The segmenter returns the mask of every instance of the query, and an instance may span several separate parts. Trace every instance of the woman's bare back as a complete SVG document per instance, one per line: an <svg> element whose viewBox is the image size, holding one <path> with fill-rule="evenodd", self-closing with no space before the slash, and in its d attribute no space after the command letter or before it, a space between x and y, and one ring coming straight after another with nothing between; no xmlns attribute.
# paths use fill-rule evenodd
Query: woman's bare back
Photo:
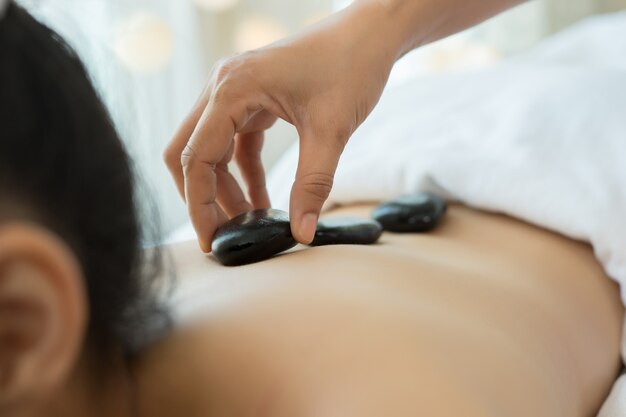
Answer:
<svg viewBox="0 0 626 417"><path fill-rule="evenodd" d="M549 416L586 417L596 412L609 390L619 367L619 344L623 312L617 285L608 279L594 258L589 246L507 217L453 205L442 225L432 233L421 235L384 234L379 244L371 246L335 246L301 249L262 263L236 268L224 268L197 250L195 241L171 247L179 277L179 287L172 300L177 319L177 331L146 353L137 365L142 408L148 416L168 405L187 416L384 416ZM331 215L369 215L370 205L336 210Z"/></svg>

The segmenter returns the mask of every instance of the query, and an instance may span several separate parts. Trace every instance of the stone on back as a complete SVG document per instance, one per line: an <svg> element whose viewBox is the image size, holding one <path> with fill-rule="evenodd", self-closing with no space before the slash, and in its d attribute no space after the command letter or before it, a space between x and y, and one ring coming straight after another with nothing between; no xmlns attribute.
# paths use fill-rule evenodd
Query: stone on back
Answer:
<svg viewBox="0 0 626 417"><path fill-rule="evenodd" d="M219 262L226 266L238 266L266 260L277 254L294 247L297 243L291 233L288 213L273 209L261 209L242 214L232 219L220 227L215 234L212 245L212 252Z"/></svg>
<svg viewBox="0 0 626 417"><path fill-rule="evenodd" d="M415 194L404 196L380 205L372 212L372 218L378 221L382 226L385 231L400 233L417 233L430 231L437 225L447 210L447 203L442 197L431 193L424 192Z"/></svg>

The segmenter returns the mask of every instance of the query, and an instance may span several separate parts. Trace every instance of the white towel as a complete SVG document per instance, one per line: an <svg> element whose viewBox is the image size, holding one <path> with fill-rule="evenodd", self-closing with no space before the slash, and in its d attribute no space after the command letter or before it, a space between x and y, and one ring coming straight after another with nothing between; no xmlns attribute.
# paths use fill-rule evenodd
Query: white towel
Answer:
<svg viewBox="0 0 626 417"><path fill-rule="evenodd" d="M536 49L490 70L472 73L415 78L406 84L385 93L378 107L350 141L340 163L328 205L384 200L421 190L435 191L474 207L508 214L573 238L590 242L608 275L621 284L622 298L626 298L626 13L591 19L547 40ZM274 169L268 181L274 207L287 209L289 192L297 161L297 148L293 148ZM626 376L616 383L598 417L626 416Z"/></svg>

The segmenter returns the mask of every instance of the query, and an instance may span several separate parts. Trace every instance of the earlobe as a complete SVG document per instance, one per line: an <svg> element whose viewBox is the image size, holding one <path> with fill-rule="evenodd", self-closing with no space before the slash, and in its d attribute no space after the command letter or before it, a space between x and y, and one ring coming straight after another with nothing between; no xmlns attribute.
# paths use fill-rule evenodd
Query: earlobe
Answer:
<svg viewBox="0 0 626 417"><path fill-rule="evenodd" d="M86 300L81 272L76 259L63 241L39 227L28 224L14 224L0 228L0 411L4 405L22 401L32 402L49 394L63 382L71 371L78 357L85 331L86 319Z"/></svg>

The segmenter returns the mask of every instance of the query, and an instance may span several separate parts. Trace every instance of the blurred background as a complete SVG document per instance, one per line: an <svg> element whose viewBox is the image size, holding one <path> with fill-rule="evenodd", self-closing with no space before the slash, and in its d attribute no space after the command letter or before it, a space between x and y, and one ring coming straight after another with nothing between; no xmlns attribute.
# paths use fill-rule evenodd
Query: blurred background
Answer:
<svg viewBox="0 0 626 417"><path fill-rule="evenodd" d="M186 211L162 161L162 150L198 96L214 62L223 56L259 47L296 32L350 3L345 0L27 0L21 0L33 13L59 31L79 52L87 64L135 161L141 180L159 209L164 232L168 233L187 221ZM543 38L587 16L626 9L626 0L534 0L505 13L477 27L408 55L395 67L390 83L395 84L414 75L475 69L493 65L503 58L530 48ZM263 158L268 171L297 137L294 128L281 121L267 135Z"/></svg>

